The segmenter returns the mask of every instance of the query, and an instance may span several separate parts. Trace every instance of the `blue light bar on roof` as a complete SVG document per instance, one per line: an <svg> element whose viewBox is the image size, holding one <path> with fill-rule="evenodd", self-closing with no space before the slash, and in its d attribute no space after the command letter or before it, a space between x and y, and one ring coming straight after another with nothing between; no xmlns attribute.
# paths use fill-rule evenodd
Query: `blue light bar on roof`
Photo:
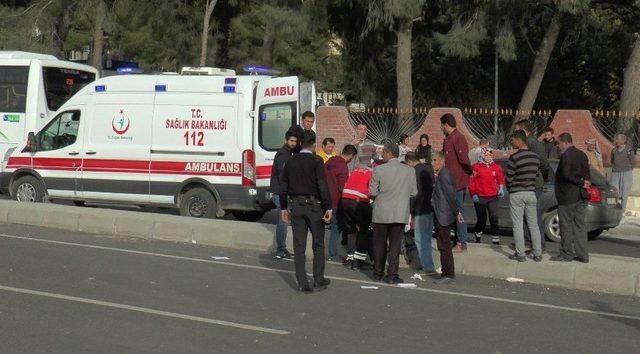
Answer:
<svg viewBox="0 0 640 354"><path fill-rule="evenodd" d="M256 74L271 75L276 75L280 74L280 71L270 68L269 68L262 66L248 65L243 67L243 70L248 73Z"/></svg>
<svg viewBox="0 0 640 354"><path fill-rule="evenodd" d="M155 85L155 91L158 92L166 92L167 90L167 86L163 84L158 84L160 85Z"/></svg>
<svg viewBox="0 0 640 354"><path fill-rule="evenodd" d="M96 85L95 88L95 92L105 92L106 90L106 86L104 85Z"/></svg>
<svg viewBox="0 0 640 354"><path fill-rule="evenodd" d="M143 70L139 68L127 67L121 67L116 70L118 74L139 74L143 72Z"/></svg>
<svg viewBox="0 0 640 354"><path fill-rule="evenodd" d="M235 78L225 78L225 85L235 85L237 83L237 79Z"/></svg>
<svg viewBox="0 0 640 354"><path fill-rule="evenodd" d="M236 91L236 87L234 86L224 86L224 93L235 93Z"/></svg>

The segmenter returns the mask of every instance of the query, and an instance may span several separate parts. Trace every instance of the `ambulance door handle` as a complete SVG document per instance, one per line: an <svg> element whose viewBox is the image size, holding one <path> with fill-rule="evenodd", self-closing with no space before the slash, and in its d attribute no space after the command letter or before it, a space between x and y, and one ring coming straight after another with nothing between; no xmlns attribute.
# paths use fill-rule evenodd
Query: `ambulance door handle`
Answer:
<svg viewBox="0 0 640 354"><path fill-rule="evenodd" d="M88 151L87 150L86 155L94 155L97 153L94 151Z"/></svg>
<svg viewBox="0 0 640 354"><path fill-rule="evenodd" d="M67 154L69 155L79 155L79 152L75 151L72 151Z"/></svg>

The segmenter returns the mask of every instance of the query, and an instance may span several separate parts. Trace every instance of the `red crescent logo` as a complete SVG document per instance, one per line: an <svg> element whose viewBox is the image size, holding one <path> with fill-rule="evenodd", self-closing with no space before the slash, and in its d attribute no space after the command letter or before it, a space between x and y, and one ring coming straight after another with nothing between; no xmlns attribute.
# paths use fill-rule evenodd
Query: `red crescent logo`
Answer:
<svg viewBox="0 0 640 354"><path fill-rule="evenodd" d="M115 133L119 135L121 135L125 134L128 130L130 126L130 121L127 116L126 118L127 122L126 128L125 126L124 129L120 130L116 128L116 117L114 117L112 121L112 128Z"/></svg>

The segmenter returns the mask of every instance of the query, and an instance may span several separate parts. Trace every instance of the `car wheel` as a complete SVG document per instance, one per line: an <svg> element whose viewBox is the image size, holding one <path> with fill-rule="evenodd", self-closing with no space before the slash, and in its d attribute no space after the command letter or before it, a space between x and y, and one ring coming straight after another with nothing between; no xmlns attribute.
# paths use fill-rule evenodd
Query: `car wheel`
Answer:
<svg viewBox="0 0 640 354"><path fill-rule="evenodd" d="M589 240L593 240L600 236L604 231L604 229L597 229L588 232L588 238Z"/></svg>
<svg viewBox="0 0 640 354"><path fill-rule="evenodd" d="M202 218L216 218L217 202L214 196L207 190L203 188L192 188L184 193L180 201L180 213L182 216L186 216Z"/></svg>
<svg viewBox="0 0 640 354"><path fill-rule="evenodd" d="M231 212L235 219L242 221L252 222L256 222L260 220L264 215L265 213L261 211L233 211Z"/></svg>
<svg viewBox="0 0 640 354"><path fill-rule="evenodd" d="M12 192L11 194L15 200L22 202L46 202L46 190L44 186L38 179L33 176L27 175L29 176L23 176L13 183L12 188Z"/></svg>
<svg viewBox="0 0 640 354"><path fill-rule="evenodd" d="M75 200L74 202L73 200L73 203L75 206L82 207L86 206L86 202L84 201Z"/></svg>
<svg viewBox="0 0 640 354"><path fill-rule="evenodd" d="M548 239L553 242L561 242L559 217L557 210L553 210L546 214L545 214L543 218L545 227L545 233Z"/></svg>

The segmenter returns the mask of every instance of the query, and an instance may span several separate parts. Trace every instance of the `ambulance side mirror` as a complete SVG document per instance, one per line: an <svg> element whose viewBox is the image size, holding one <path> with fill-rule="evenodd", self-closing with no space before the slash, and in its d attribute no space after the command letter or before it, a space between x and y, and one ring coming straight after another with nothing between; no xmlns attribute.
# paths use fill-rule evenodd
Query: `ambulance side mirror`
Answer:
<svg viewBox="0 0 640 354"><path fill-rule="evenodd" d="M26 145L22 152L37 152L38 150L37 141L34 133L33 132L29 132L28 134L27 141Z"/></svg>

